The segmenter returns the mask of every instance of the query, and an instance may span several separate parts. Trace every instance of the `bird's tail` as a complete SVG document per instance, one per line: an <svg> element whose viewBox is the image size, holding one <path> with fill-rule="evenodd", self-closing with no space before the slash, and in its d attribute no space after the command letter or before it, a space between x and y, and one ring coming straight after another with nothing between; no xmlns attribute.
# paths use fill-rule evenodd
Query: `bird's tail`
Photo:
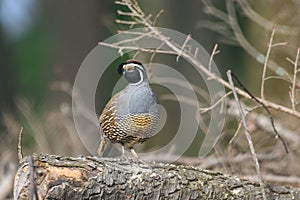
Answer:
<svg viewBox="0 0 300 200"><path fill-rule="evenodd" d="M97 152L99 156L102 156L100 157L106 156L112 147L112 144L108 138L104 135L102 135L99 145Z"/></svg>

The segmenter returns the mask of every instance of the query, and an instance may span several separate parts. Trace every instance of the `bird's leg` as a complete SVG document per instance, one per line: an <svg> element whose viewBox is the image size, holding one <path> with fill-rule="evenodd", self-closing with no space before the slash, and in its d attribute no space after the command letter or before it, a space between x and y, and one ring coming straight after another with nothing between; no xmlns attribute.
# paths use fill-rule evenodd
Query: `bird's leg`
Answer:
<svg viewBox="0 0 300 200"><path fill-rule="evenodd" d="M140 159L138 155L132 147L131 146L130 150L133 156L134 156L134 160L140 163L147 165L147 162L143 161L145 160Z"/></svg>
<svg viewBox="0 0 300 200"><path fill-rule="evenodd" d="M133 148L130 148L130 150L132 154L136 160L139 160L139 157Z"/></svg>
<svg viewBox="0 0 300 200"><path fill-rule="evenodd" d="M119 159L124 159L124 157L127 161L129 159L127 155L125 153L125 148L124 144L121 144L121 155L117 157L121 158Z"/></svg>
<svg viewBox="0 0 300 200"><path fill-rule="evenodd" d="M124 157L125 153L125 148L123 144L121 148L122 150L121 158L122 157Z"/></svg>
<svg viewBox="0 0 300 200"><path fill-rule="evenodd" d="M109 139L103 134L102 135L101 140L100 140L97 152L100 157L103 157L107 155L110 150L112 146L112 145Z"/></svg>

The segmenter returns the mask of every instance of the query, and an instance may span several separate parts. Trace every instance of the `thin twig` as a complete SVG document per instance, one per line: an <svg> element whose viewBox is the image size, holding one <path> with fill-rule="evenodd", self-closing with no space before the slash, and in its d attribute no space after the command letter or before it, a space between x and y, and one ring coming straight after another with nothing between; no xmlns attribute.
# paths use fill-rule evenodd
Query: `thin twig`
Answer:
<svg viewBox="0 0 300 200"><path fill-rule="evenodd" d="M274 76L269 76L265 77L265 80L274 79L278 79L284 81L288 83L290 83L292 80L287 79L286 77Z"/></svg>
<svg viewBox="0 0 300 200"><path fill-rule="evenodd" d="M275 30L277 29L273 28L270 38L270 41L269 42L267 51L264 63L262 75L261 86L261 98L264 99L265 99L264 94L264 86L266 74L267 66L271 50L272 46L272 44L275 32Z"/></svg>
<svg viewBox="0 0 300 200"><path fill-rule="evenodd" d="M276 29L274 28L273 27L272 31L268 45L268 47L266 55L264 62L262 75L261 86L261 99L265 99L264 94L265 81L267 80L266 75L266 71L268 66L269 56L270 58L271 49L274 47L285 45L287 45L287 43L286 42L278 43L273 44L273 40L275 33Z"/></svg>
<svg viewBox="0 0 300 200"><path fill-rule="evenodd" d="M131 25L136 25L139 23L136 21L129 21L116 19L115 22L119 24L129 25L133 26Z"/></svg>
<svg viewBox="0 0 300 200"><path fill-rule="evenodd" d="M280 42L278 43L273 44L271 45L272 49L273 47L282 46L287 46L288 44L288 42ZM276 30L277 30L277 29L276 28Z"/></svg>
<svg viewBox="0 0 300 200"><path fill-rule="evenodd" d="M98 44L101 45L114 48L124 50L122 49L131 50L136 50L136 51L140 50L141 52L152 53L169 54L173 55L177 55L177 52L172 51L168 51L156 49L148 49L139 47L131 46L116 46L113 44L99 42Z"/></svg>
<svg viewBox="0 0 300 200"><path fill-rule="evenodd" d="M139 51L135 51L137 52L133 55L132 59L136 59L137 57L141 52Z"/></svg>
<svg viewBox="0 0 300 200"><path fill-rule="evenodd" d="M152 26L155 26L157 21L160 16L164 11L165 10L160 10L160 11L155 17L152 24L154 25Z"/></svg>
<svg viewBox="0 0 300 200"><path fill-rule="evenodd" d="M153 52L150 58L150 62L149 60L150 64L150 67L148 68L150 68L148 72L149 76L149 78L148 76L149 80L152 80L154 75L155 74L153 74L151 69L154 58L156 56L157 52ZM155 49L158 50L156 49L161 49L163 47L164 43L162 43Z"/></svg>
<svg viewBox="0 0 300 200"><path fill-rule="evenodd" d="M233 94L239 109L240 116L242 121L242 124L244 128L247 139L252 156L253 159L255 163L257 175L258 180L260 185L263 198L265 200L267 199L266 196L264 185L262 178L260 167L257 157L252 140L248 129L245 117L244 109L242 107L239 101L235 88L232 78L232 74L230 70L227 71L227 76L232 89Z"/></svg>
<svg viewBox="0 0 300 200"><path fill-rule="evenodd" d="M258 128L264 131L264 132L274 134L274 130L271 124L269 117L261 113L258 114L252 111L262 107L261 105L251 108L245 107L247 106L242 103L243 106L247 112L245 117L249 116L250 120L251 118L251 123L255 125ZM289 144L290 149L293 149L298 146L298 141L300 141L300 137L297 131L292 130L282 124L282 123L278 122L276 124L276 128L281 134ZM239 115L238 110L236 104L233 100L229 100L228 102L227 100L228 111L227 113L231 116L232 116L238 120L239 120Z"/></svg>
<svg viewBox="0 0 300 200"><path fill-rule="evenodd" d="M188 35L186 38L186 39L183 44L181 48L181 54L180 52L176 58L176 62L178 62L181 55L184 50L185 47L188 42L191 38L191 35Z"/></svg>
<svg viewBox="0 0 300 200"><path fill-rule="evenodd" d="M133 17L138 15L135 15L131 12L126 12L119 10L117 10L117 14L120 15Z"/></svg>
<svg viewBox="0 0 300 200"><path fill-rule="evenodd" d="M232 138L230 139L229 144L232 144L234 140L237 136L240 130L242 125L242 121L239 121L238 127L237 128Z"/></svg>
<svg viewBox="0 0 300 200"><path fill-rule="evenodd" d="M117 1L115 1L115 4L118 5L128 6L128 3L130 2Z"/></svg>
<svg viewBox="0 0 300 200"><path fill-rule="evenodd" d="M18 138L18 147L17 145L18 158L19 164L23 158L22 147L22 140L23 126L22 126L19 133Z"/></svg>
<svg viewBox="0 0 300 200"><path fill-rule="evenodd" d="M208 71L211 71L211 67L213 60L214 56L220 52L221 51L217 50L218 46L218 44L215 44L212 52L210 57L208 69L210 70Z"/></svg>
<svg viewBox="0 0 300 200"><path fill-rule="evenodd" d="M295 90L296 86L297 70L298 62L299 58L299 54L300 48L299 49L298 47L297 52L294 64L294 70L293 79L291 93L291 97L292 109L295 110Z"/></svg>
<svg viewBox="0 0 300 200"><path fill-rule="evenodd" d="M202 108L198 109L200 110L200 113L204 113L209 111L216 107L219 103L220 103L227 97L231 94L233 93L231 91L227 93L212 105L210 107Z"/></svg>

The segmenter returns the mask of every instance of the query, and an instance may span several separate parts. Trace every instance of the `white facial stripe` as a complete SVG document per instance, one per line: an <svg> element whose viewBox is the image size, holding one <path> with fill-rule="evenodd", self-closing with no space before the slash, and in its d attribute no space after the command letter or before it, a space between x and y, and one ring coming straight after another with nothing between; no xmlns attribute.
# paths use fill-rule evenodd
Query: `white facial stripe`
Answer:
<svg viewBox="0 0 300 200"><path fill-rule="evenodd" d="M145 71L145 69L141 66L137 64L133 64L132 63L133 67L137 67L138 68L142 71Z"/></svg>
<svg viewBox="0 0 300 200"><path fill-rule="evenodd" d="M123 69L127 70L126 69L127 66L133 68L135 67L143 71L145 71L145 70L141 65L133 63L130 63L125 65L124 64Z"/></svg>
<svg viewBox="0 0 300 200"><path fill-rule="evenodd" d="M141 79L138 83L142 83L140 82L144 81L144 75L142 70L138 70L140 75Z"/></svg>

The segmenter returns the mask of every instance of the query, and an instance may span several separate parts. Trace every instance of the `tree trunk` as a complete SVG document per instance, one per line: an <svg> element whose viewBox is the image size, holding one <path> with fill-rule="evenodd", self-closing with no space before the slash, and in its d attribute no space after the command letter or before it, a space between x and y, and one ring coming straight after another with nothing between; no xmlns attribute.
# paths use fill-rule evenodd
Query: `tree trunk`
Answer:
<svg viewBox="0 0 300 200"><path fill-rule="evenodd" d="M177 166L172 164L168 164L151 162L144 164L138 163L131 160L115 158L104 158L88 156L83 156L74 158L54 155L33 155L23 158L21 162L15 178L14 189L14 198L17 199L262 199L261 189L258 183L233 177L227 176L219 172L198 169L190 166ZM275 186L267 183L265 183L266 194L268 199L300 199L300 190L288 187Z"/></svg>

